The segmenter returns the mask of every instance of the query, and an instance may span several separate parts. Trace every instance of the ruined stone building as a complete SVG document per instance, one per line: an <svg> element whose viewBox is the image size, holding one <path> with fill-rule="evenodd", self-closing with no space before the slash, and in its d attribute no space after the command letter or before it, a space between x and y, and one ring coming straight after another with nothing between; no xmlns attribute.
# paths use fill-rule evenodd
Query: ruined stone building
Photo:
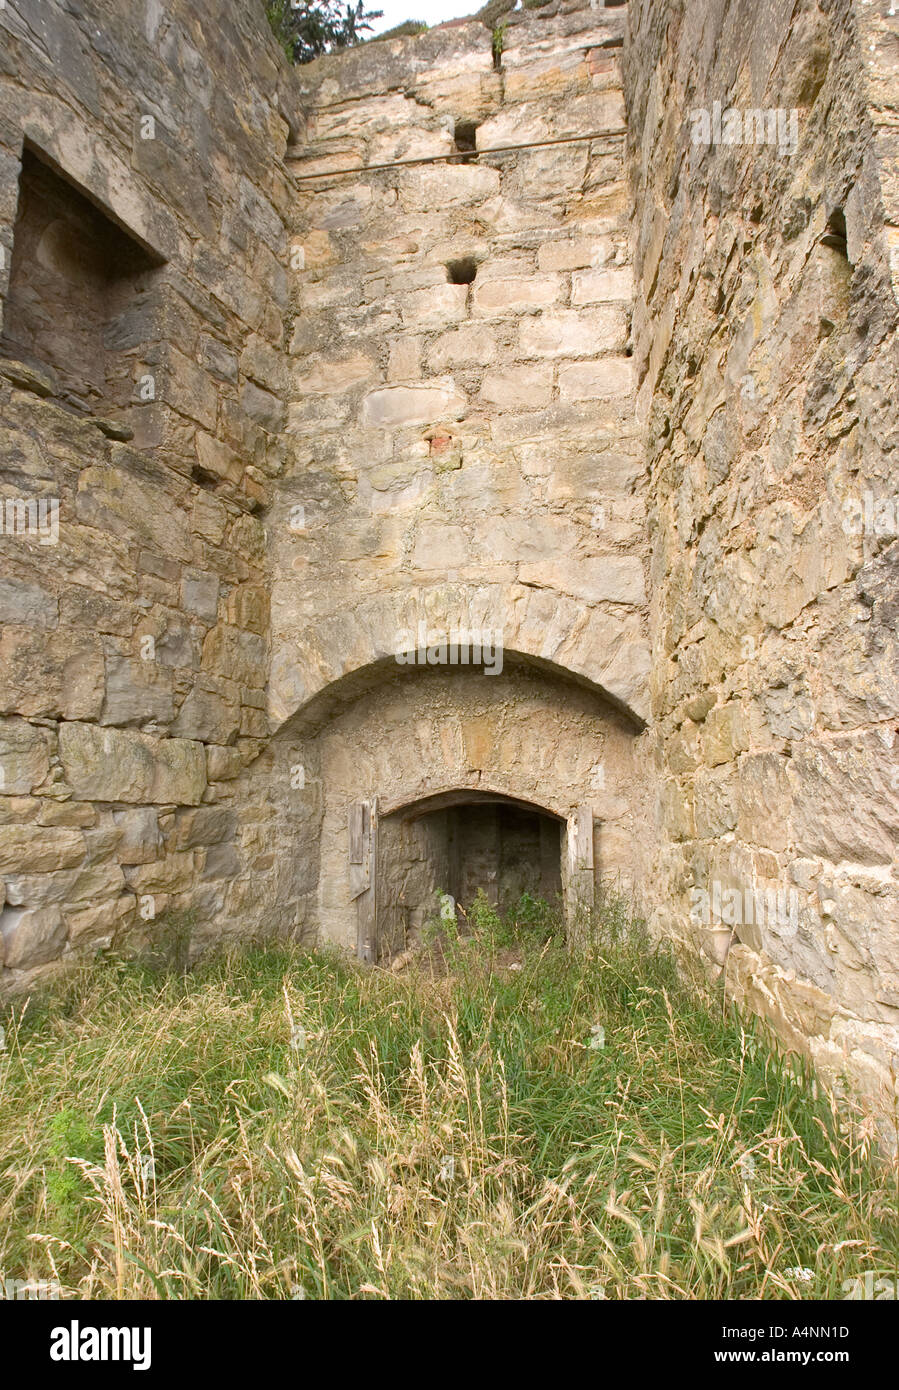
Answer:
<svg viewBox="0 0 899 1390"><path fill-rule="evenodd" d="M0 0L0 991L23 991L103 945L150 938L168 913L192 913L195 945L264 933L328 941L386 960L434 910L435 892L562 895L571 920L605 882L631 894L657 933L688 944L782 1040L883 1118L895 1113L899 1033L899 689L897 291L899 268L899 18L889 0L562 0L367 45L291 70L255 0Z"/></svg>

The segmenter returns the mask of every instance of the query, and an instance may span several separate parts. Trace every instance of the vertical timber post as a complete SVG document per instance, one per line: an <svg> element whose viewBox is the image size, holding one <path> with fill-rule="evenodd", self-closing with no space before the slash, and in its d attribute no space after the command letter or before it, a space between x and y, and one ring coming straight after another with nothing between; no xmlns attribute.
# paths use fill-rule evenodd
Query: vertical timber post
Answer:
<svg viewBox="0 0 899 1390"><path fill-rule="evenodd" d="M593 814L592 805L580 805L568 819L567 832L568 850L567 859L568 877L566 899L566 912L570 944L581 943L586 933L586 919L594 905L594 885Z"/></svg>
<svg viewBox="0 0 899 1390"><path fill-rule="evenodd" d="M377 937L377 797L370 800L352 803L348 810L350 899L356 902L357 921L356 954L359 959L372 963L377 959L378 944Z"/></svg>

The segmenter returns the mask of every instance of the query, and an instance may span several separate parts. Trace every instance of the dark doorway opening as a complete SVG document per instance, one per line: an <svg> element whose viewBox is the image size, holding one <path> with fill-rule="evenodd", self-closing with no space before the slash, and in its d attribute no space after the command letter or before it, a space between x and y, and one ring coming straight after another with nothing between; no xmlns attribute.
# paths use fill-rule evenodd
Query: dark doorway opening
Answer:
<svg viewBox="0 0 899 1390"><path fill-rule="evenodd" d="M533 804L489 793L459 790L435 796L380 816L377 860L378 928L382 954L389 955L403 947L437 911L437 893L449 893L457 903L468 907L482 890L490 902L503 912L515 907L525 893L557 906L563 897L562 857L566 828L565 821Z"/></svg>
<svg viewBox="0 0 899 1390"><path fill-rule="evenodd" d="M450 873L447 890L459 903L470 904L481 890L489 900L503 910L511 908L525 893L554 903L561 895L561 824L549 816L502 802L456 806L444 811Z"/></svg>

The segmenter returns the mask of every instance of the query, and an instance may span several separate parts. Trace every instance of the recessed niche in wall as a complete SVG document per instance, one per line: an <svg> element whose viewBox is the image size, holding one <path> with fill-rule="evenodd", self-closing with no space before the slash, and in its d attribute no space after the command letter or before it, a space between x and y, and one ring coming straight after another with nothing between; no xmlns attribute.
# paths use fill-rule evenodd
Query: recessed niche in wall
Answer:
<svg viewBox="0 0 899 1390"><path fill-rule="evenodd" d="M449 283L454 284L470 284L474 282L477 272L477 263L473 257L464 257L447 263L447 272Z"/></svg>
<svg viewBox="0 0 899 1390"><path fill-rule="evenodd" d="M23 155L7 297L0 341L0 355L52 370L57 382L59 397L73 408L100 415L119 415L135 402L136 366L146 361L159 334L161 258L152 255L78 189L26 147Z"/></svg>
<svg viewBox="0 0 899 1390"><path fill-rule="evenodd" d="M475 158L477 149L476 140L477 124L473 122L460 120L455 123L454 134L454 141L456 149L460 156L459 163L469 163Z"/></svg>
<svg viewBox="0 0 899 1390"><path fill-rule="evenodd" d="M840 255L848 259L846 222L843 210L838 207L831 212L826 225L825 232L821 239L822 244L838 251Z"/></svg>

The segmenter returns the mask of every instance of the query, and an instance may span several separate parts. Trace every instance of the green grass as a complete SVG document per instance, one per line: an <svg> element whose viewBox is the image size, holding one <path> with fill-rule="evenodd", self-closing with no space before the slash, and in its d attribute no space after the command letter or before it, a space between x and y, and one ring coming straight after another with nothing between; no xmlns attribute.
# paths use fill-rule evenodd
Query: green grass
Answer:
<svg viewBox="0 0 899 1390"><path fill-rule="evenodd" d="M569 953L546 906L529 899L503 920L481 901L456 932L442 933L403 975L363 968L334 954L260 948L208 957L188 975L162 975L122 962L96 964L5 1016L6 1050L0 1053L0 1278L59 1282L63 1296L195 1298L758 1298L842 1298L844 1281L866 1272L894 1279L899 1274L896 1177L874 1159L869 1130L832 1106L703 987L684 983L669 952L656 948L616 902L609 902L585 954Z"/></svg>

